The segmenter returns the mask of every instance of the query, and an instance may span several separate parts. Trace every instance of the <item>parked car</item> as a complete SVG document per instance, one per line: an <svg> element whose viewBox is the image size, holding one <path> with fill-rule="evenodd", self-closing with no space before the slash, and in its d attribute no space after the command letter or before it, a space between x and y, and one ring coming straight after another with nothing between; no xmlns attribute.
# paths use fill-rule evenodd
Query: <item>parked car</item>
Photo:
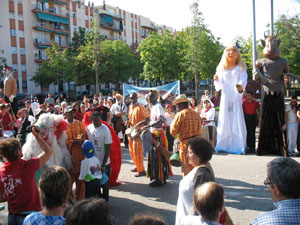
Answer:
<svg viewBox="0 0 300 225"><path fill-rule="evenodd" d="M17 93L16 96L17 102L19 107L23 107L25 106L25 102L28 100L30 100L30 96L28 94L22 93Z"/></svg>
<svg viewBox="0 0 300 225"><path fill-rule="evenodd" d="M76 101L78 100L82 101L82 100L84 96L88 96L90 99L91 95L90 92L87 90L82 90L84 91L79 91L77 92L75 97Z"/></svg>
<svg viewBox="0 0 300 225"><path fill-rule="evenodd" d="M39 93L35 94L32 96L37 97L39 104L43 104L46 98L47 98L47 94L49 93Z"/></svg>

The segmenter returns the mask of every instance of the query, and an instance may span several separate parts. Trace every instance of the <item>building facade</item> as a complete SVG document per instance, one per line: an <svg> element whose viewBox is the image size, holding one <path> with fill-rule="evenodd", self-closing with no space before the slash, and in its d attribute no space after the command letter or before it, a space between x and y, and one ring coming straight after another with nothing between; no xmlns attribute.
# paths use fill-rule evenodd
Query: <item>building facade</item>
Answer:
<svg viewBox="0 0 300 225"><path fill-rule="evenodd" d="M0 0L0 49L3 50L3 57L6 58L6 64L13 66L13 74L17 81L19 93L27 93L31 94L48 91L52 93L57 92L58 88L53 85L49 87L41 87L31 80L42 61L46 59L45 49L51 47L54 41L62 48L68 48L75 32L81 27L85 28L86 32L90 30L94 19L96 19L100 33L105 36L110 40L122 40L130 46L136 49L141 40L145 39L151 31L159 31L161 28L148 18L134 14L110 5L95 6L89 2L86 4L85 0ZM67 84L63 89L68 88ZM166 29L172 30L171 27Z"/></svg>

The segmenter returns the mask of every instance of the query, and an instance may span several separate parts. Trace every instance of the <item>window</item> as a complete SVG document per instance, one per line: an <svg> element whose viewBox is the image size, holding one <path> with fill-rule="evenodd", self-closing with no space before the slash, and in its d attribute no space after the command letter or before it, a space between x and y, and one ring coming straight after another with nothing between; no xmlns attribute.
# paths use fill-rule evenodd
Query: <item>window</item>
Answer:
<svg viewBox="0 0 300 225"><path fill-rule="evenodd" d="M24 31L20 30L19 31L19 37L24 38Z"/></svg>
<svg viewBox="0 0 300 225"><path fill-rule="evenodd" d="M85 15L85 20L88 20L88 15Z"/></svg>
<svg viewBox="0 0 300 225"><path fill-rule="evenodd" d="M73 19L74 18L76 18L76 13L74 11L72 14Z"/></svg>
<svg viewBox="0 0 300 225"><path fill-rule="evenodd" d="M18 71L17 66L17 64L12 64L12 66L13 70L12 68L13 72L17 72Z"/></svg>
<svg viewBox="0 0 300 225"><path fill-rule="evenodd" d="M22 0L18 0L18 4L22 4Z"/></svg>
<svg viewBox="0 0 300 225"><path fill-rule="evenodd" d="M14 0L9 0L9 2L14 2Z"/></svg>
<svg viewBox="0 0 300 225"><path fill-rule="evenodd" d="M27 80L22 80L22 88L27 88Z"/></svg>
<svg viewBox="0 0 300 225"><path fill-rule="evenodd" d="M26 65L25 64L21 64L21 70L22 72L26 72Z"/></svg>
<svg viewBox="0 0 300 225"><path fill-rule="evenodd" d="M77 31L77 28L74 24L73 29L73 31Z"/></svg>
<svg viewBox="0 0 300 225"><path fill-rule="evenodd" d="M22 14L18 14L18 19L19 21L23 21L23 15Z"/></svg>
<svg viewBox="0 0 300 225"><path fill-rule="evenodd" d="M9 12L9 18L11 19L15 19L15 15L14 12Z"/></svg>
<svg viewBox="0 0 300 225"><path fill-rule="evenodd" d="M10 29L10 35L12 36L16 36L16 32L15 29Z"/></svg>
<svg viewBox="0 0 300 225"><path fill-rule="evenodd" d="M11 54L17 54L17 48L15 47L11 47Z"/></svg>
<svg viewBox="0 0 300 225"><path fill-rule="evenodd" d="M25 55L25 48L20 48L20 53L21 55Z"/></svg>

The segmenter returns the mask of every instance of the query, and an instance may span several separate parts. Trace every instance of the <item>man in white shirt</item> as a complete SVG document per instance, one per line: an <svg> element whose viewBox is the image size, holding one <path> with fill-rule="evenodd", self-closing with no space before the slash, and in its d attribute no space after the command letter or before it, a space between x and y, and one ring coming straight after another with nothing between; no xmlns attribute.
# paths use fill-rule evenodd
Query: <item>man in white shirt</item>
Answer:
<svg viewBox="0 0 300 225"><path fill-rule="evenodd" d="M283 130L286 130L287 132L287 145L288 155L291 156L296 156L295 149L297 144L298 128L297 108L297 96L292 96L291 101L290 103L285 105L285 123L283 126Z"/></svg>
<svg viewBox="0 0 300 225"><path fill-rule="evenodd" d="M101 123L101 114L97 111L96 111L91 114L90 118L92 122L87 128L87 132L88 138L93 144L95 148L95 155L98 159L101 165L101 169L102 173L104 172L109 178L110 174L110 153L112 141L112 137L109 128L105 125ZM103 189L102 196L104 198L108 201L109 195L109 182L107 182L107 183L103 185Z"/></svg>

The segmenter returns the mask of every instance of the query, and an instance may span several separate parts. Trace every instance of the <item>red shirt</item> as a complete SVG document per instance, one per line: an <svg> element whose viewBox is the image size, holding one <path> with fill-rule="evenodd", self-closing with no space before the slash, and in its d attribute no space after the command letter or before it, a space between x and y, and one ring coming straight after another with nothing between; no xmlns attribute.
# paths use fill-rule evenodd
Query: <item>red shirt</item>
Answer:
<svg viewBox="0 0 300 225"><path fill-rule="evenodd" d="M243 105L242 103L244 113L252 115L255 115L256 114L256 110L259 109L259 103L255 100L254 99L250 102L246 99L243 100Z"/></svg>
<svg viewBox="0 0 300 225"><path fill-rule="evenodd" d="M3 195L6 199L8 203L8 209L9 213L18 213L28 211L42 211L39 194L36 186L35 179L35 172L39 169L40 165L39 158L33 158L27 161L20 159L10 162L5 162L3 166L0 169L0 189Z"/></svg>

